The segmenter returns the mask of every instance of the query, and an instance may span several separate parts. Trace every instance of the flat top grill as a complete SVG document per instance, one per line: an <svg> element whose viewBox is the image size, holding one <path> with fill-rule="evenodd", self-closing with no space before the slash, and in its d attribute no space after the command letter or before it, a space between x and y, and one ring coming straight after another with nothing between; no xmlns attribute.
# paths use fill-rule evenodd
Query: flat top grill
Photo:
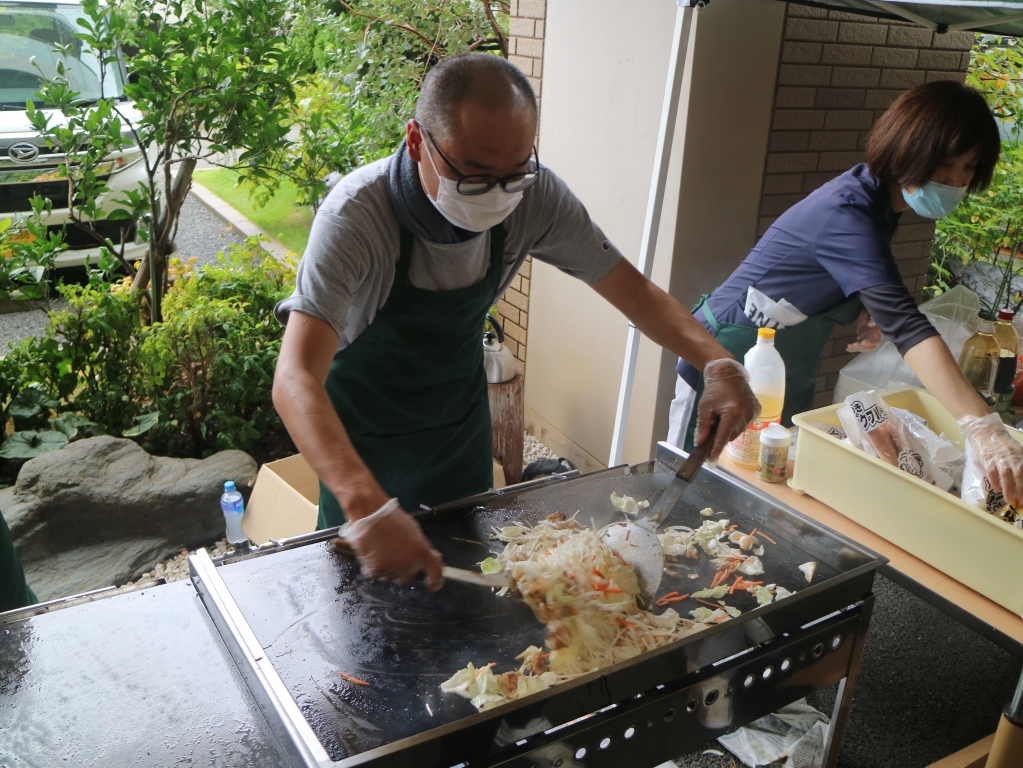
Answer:
<svg viewBox="0 0 1023 768"><path fill-rule="evenodd" d="M332 760L339 760L473 719L492 717L492 712L478 713L466 698L440 692L440 683L471 661L478 665L497 661L496 673L516 667L514 657L531 644L541 646L547 632L521 600L500 597L480 587L451 583L433 595L420 584L407 588L361 579L354 561L333 555L323 543L229 563L218 570L257 638ZM663 525L702 525L701 509L711 506L747 532L757 527L778 543L766 543L764 579L800 592L795 596L758 610L754 596L740 592L727 600L745 614L699 636L760 617L755 633L783 632L800 625L804 593L822 595L872 561L864 552L782 510L765 505L711 473L704 473ZM504 544L490 540L491 529L519 520L534 522L555 511L578 515L580 523L601 526L623 517L609 502L611 491L641 499L654 498L673 476L661 465L651 463L614 469L507 495L494 493L418 516L425 532L450 565L470 568ZM702 552L699 560L680 563L677 570L700 578L679 580L665 575L660 592L689 592L708 586L717 569ZM570 691L586 684L574 681L539 694L579 703L563 708L565 718L589 712L588 696ZM722 637L708 653L717 660L742 643ZM812 591L797 566L812 559L818 563ZM850 603L848 594L825 600L833 611ZM340 671L370 683L366 687L343 679ZM652 653L656 654L692 642L691 637ZM652 654L646 654L617 667L635 665ZM697 604L676 605L684 616ZM813 619L829 612L815 607Z"/></svg>
<svg viewBox="0 0 1023 768"><path fill-rule="evenodd" d="M0 625L0 759L5 767L74 765L78 767L206 765L247 767L279 764L274 737L238 673L211 620L189 581L116 596Z"/></svg>
<svg viewBox="0 0 1023 768"><path fill-rule="evenodd" d="M521 601L451 582L438 593L363 580L354 562L332 554L325 543L331 532L302 537L216 565L203 551L189 557L193 580L72 605L13 612L0 617L0 752L6 766L177 765L404 768L411 766L446 768L465 762L474 768L648 768L822 687L855 677L871 611L873 574L883 559L763 495L722 470L705 470L664 524L701 525L699 510L709 505L748 532L755 526L778 543L766 543L764 579L798 591L793 596L760 608L745 592L728 598L744 614L669 645L492 710L477 712L467 700L440 692L439 683L467 664L496 662L498 672L517 667L513 656L545 639L545 629ZM470 568L504 544L490 540L491 526L540 519L557 510L599 527L621 517L608 501L612 491L645 500L666 488L682 458L666 446L659 449L658 461L484 494L419 515L425 531L451 565ZM664 578L660 593L707 587L715 571L707 556L675 566L696 580ZM814 584L807 585L797 566L812 559L818 563ZM365 687L343 679L341 671L371 684Z"/></svg>

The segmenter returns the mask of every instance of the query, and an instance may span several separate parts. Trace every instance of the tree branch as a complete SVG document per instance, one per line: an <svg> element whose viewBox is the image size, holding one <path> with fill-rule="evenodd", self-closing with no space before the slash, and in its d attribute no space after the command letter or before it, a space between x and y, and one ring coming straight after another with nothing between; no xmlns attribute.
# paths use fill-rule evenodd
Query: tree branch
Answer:
<svg viewBox="0 0 1023 768"><path fill-rule="evenodd" d="M391 22L389 25L407 31L417 36L426 44L432 48L437 45L435 40L431 40L428 36L406 23L397 23ZM370 21L386 24L389 23L381 18L357 11L345 0L337 0L341 5L352 14Z"/></svg>
<svg viewBox="0 0 1023 768"><path fill-rule="evenodd" d="M507 59L509 55L508 48L508 42L495 17L490 4L490 0L481 0L483 6L486 14L501 50L503 57Z"/></svg>

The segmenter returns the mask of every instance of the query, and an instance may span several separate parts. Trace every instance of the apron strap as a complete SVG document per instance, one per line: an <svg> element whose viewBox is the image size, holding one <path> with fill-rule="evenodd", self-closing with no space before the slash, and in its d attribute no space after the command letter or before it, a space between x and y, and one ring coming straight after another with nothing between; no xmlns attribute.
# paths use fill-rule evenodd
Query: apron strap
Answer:
<svg viewBox="0 0 1023 768"><path fill-rule="evenodd" d="M698 310L701 306L705 317L716 335L718 333L720 325L710 307L709 300L709 295L704 295L701 299L700 305L698 305Z"/></svg>
<svg viewBox="0 0 1023 768"><path fill-rule="evenodd" d="M404 285L408 283L411 260L414 242L414 236L412 232L403 226L399 225L400 242L399 259L395 267L394 285Z"/></svg>

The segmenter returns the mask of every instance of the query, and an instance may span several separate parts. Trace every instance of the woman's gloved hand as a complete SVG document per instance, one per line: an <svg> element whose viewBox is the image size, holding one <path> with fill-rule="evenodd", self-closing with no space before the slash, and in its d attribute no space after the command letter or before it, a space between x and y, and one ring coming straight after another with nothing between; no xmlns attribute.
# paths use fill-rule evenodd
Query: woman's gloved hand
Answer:
<svg viewBox="0 0 1023 768"><path fill-rule="evenodd" d="M369 516L346 523L342 528L341 533L358 558L363 576L391 581L404 586L410 583L420 572L425 572L426 586L432 591L438 590L443 584L441 555L430 545L417 522L401 508L397 498L392 498L379 509Z"/></svg>
<svg viewBox="0 0 1023 768"><path fill-rule="evenodd" d="M760 404L748 384L749 376L743 365L734 359L723 358L711 361L704 367L704 390L699 402L697 425L694 437L694 445L700 445L705 441L715 420L720 424L708 460L715 461L729 441L739 436L760 413Z"/></svg>
<svg viewBox="0 0 1023 768"><path fill-rule="evenodd" d="M862 309L858 317L856 323L857 341L846 346L846 351L850 353L871 351L875 350L883 339L883 335L870 316L866 309Z"/></svg>
<svg viewBox="0 0 1023 768"><path fill-rule="evenodd" d="M1002 493L1007 503L1018 509L1023 505L1023 446L1010 435L998 415L993 413L983 417L965 416L957 421L960 431L970 442L980 461L993 488Z"/></svg>

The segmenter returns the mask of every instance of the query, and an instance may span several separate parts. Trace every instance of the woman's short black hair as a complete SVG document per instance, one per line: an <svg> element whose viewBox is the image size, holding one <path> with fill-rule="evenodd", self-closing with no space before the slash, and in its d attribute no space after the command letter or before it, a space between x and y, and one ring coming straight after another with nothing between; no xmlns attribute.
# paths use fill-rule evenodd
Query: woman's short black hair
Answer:
<svg viewBox="0 0 1023 768"><path fill-rule="evenodd" d="M871 173L885 182L918 187L928 182L940 163L977 149L977 164L973 179L969 186L971 192L986 188L990 183L1001 147L999 130L994 117L982 95L975 90L959 82L942 80L919 85L902 94L877 121L868 138L866 156Z"/></svg>

